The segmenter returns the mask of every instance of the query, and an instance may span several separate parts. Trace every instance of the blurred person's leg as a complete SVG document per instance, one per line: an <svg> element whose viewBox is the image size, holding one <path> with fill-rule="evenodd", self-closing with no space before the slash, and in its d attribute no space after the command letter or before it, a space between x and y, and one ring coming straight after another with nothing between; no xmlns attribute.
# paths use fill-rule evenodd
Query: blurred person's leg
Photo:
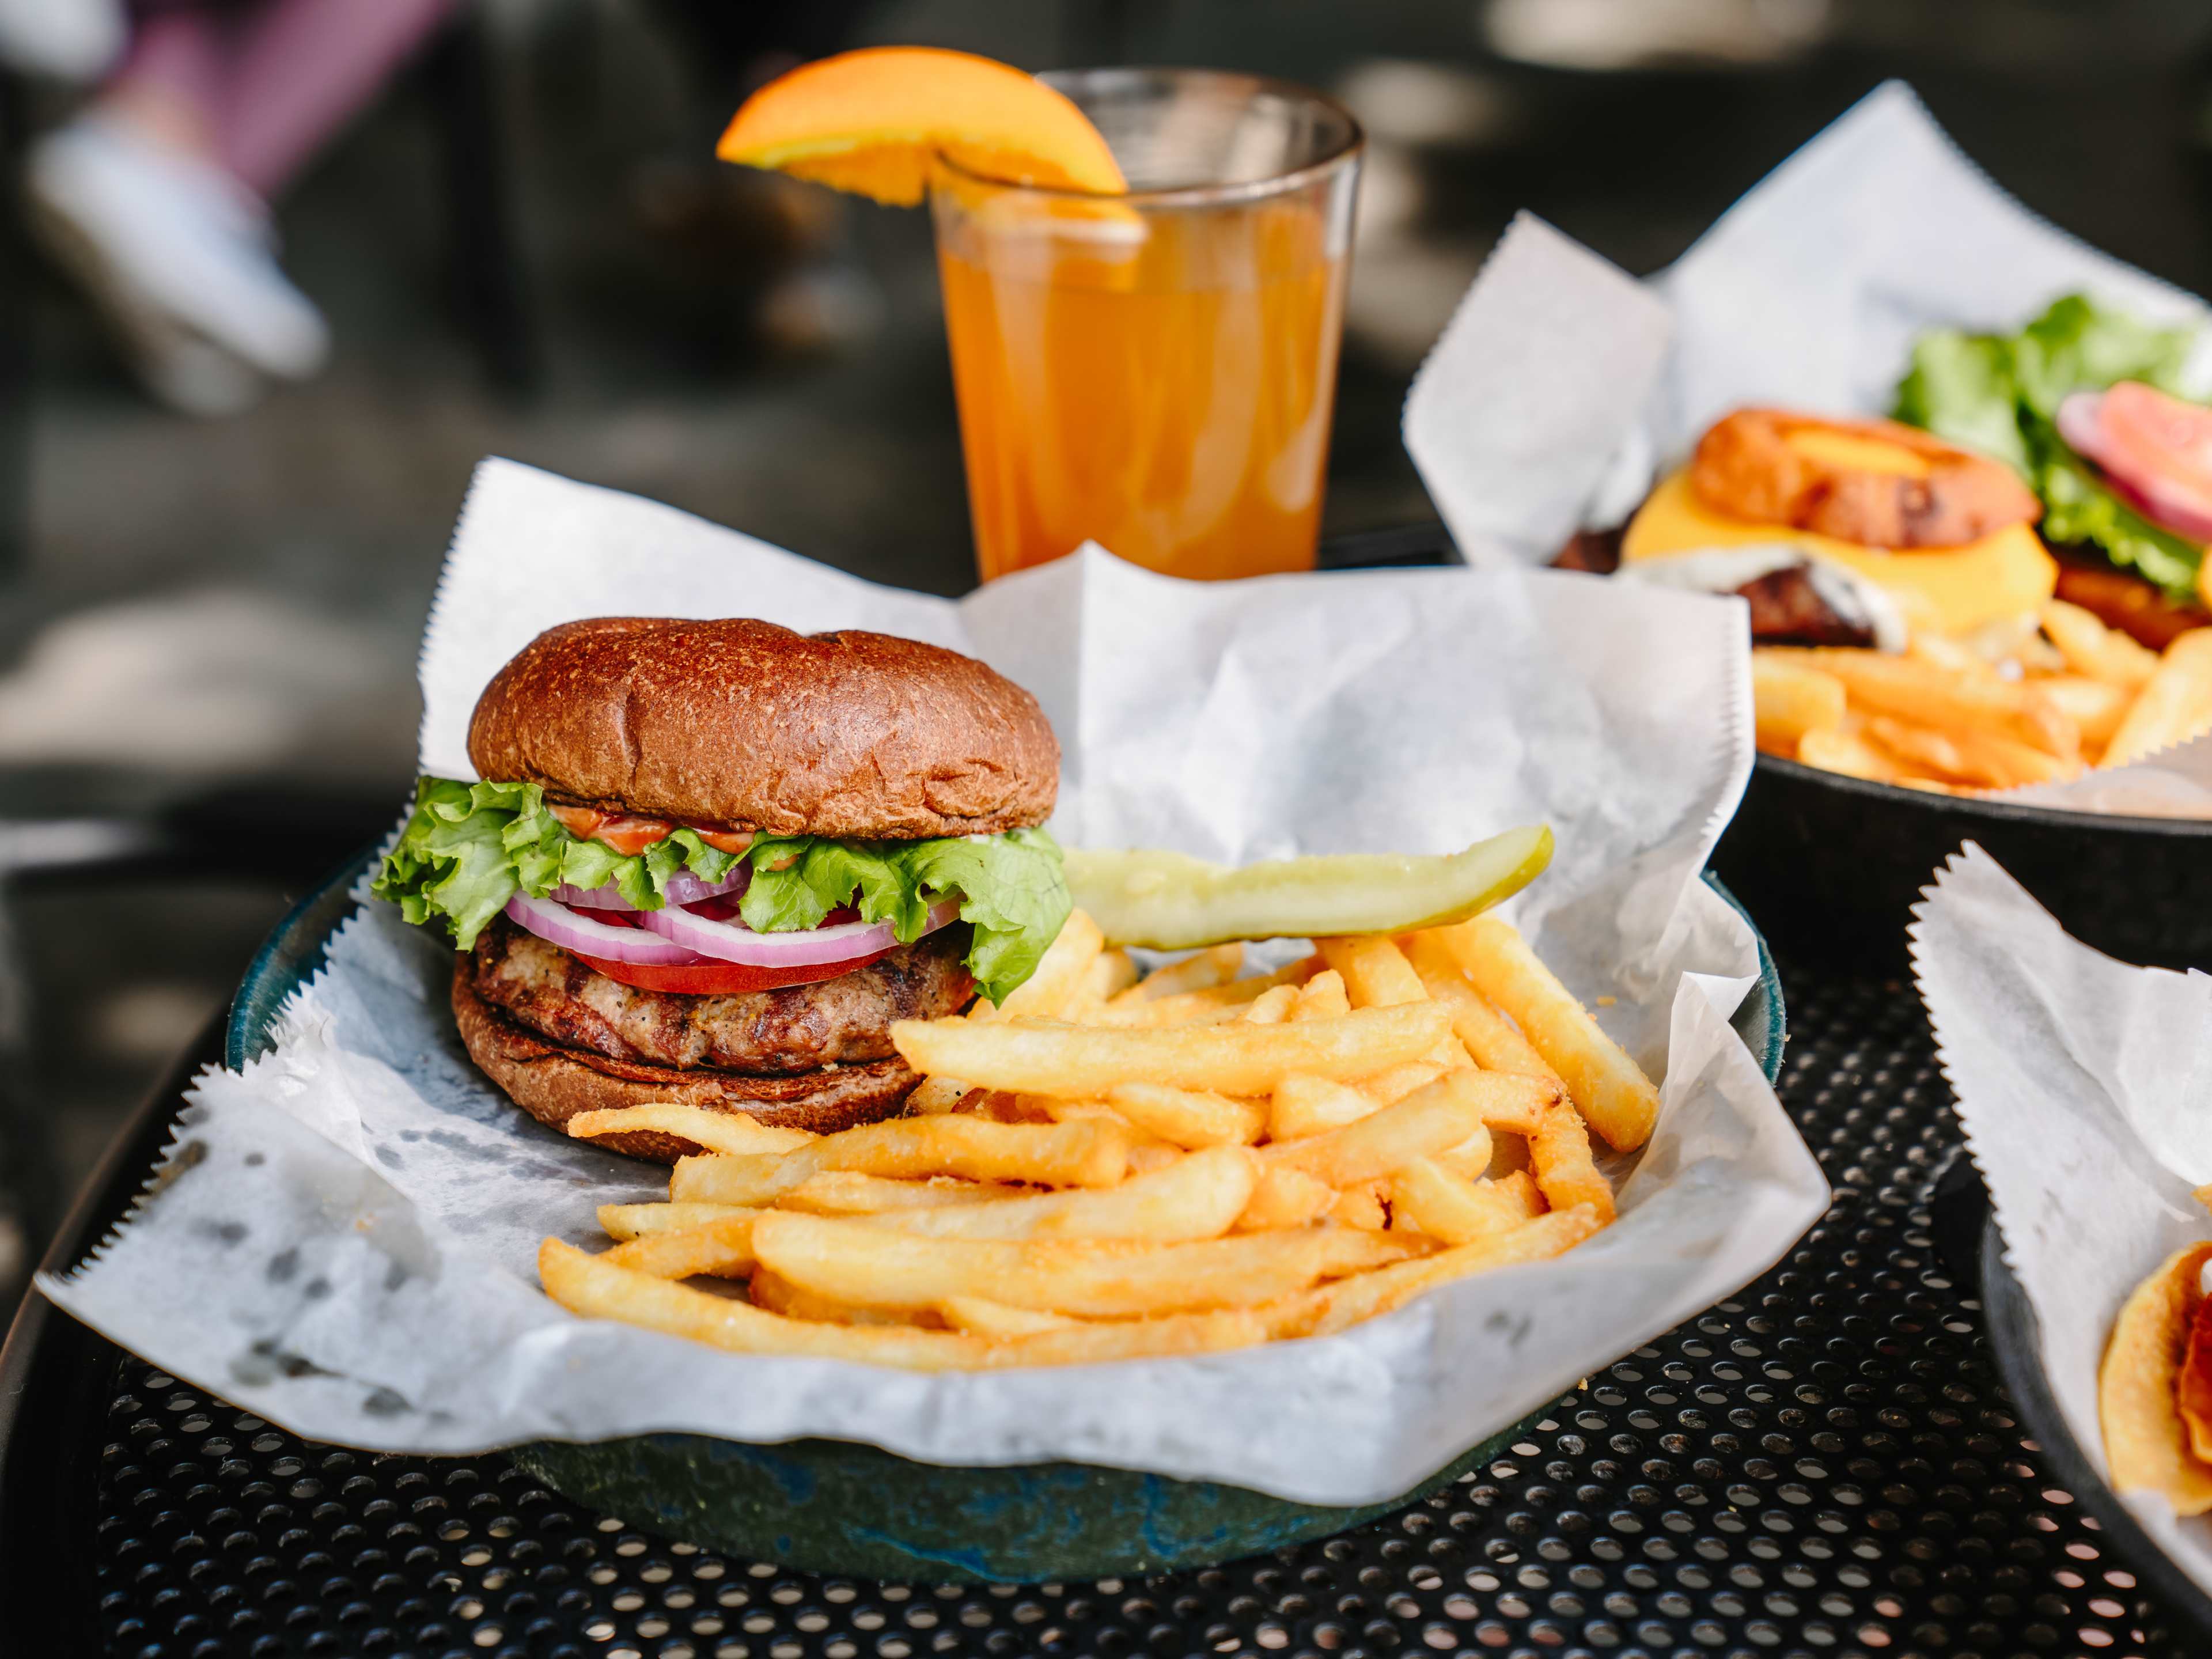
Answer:
<svg viewBox="0 0 2212 1659"><path fill-rule="evenodd" d="M307 379L328 356L328 331L319 313L279 268L269 202L366 103L454 0L257 0L243 4L140 0L131 53L93 106L35 146L27 178L34 221L50 250L82 280L114 325L148 387L174 407L201 415L234 412L257 398L263 378Z"/></svg>
<svg viewBox="0 0 2212 1659"><path fill-rule="evenodd" d="M229 78L217 117L216 154L230 173L267 201L277 198L333 136L364 110L389 77L410 58L455 4L457 0L273 0L243 20L234 40Z"/></svg>

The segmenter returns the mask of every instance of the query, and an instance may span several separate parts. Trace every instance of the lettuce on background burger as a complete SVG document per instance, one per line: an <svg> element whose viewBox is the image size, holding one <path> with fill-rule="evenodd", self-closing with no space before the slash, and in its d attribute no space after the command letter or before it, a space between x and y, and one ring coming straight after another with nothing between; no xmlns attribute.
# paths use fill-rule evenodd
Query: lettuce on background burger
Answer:
<svg viewBox="0 0 2212 1659"><path fill-rule="evenodd" d="M470 1054L519 1105L556 1125L580 1111L677 1100L823 1131L895 1114L917 1080L890 1047L890 1021L955 1013L981 993L1000 1001L1031 974L1071 908L1058 847L1042 827L1056 798L1059 748L1035 699L979 662L919 642L854 630L806 637L763 622L596 618L541 634L493 678L471 717L469 754L484 781L422 778L414 813L374 884L411 921L443 927L458 948L453 1003ZM616 1149L667 1160L694 1149L678 1137L641 1132L604 1139Z"/></svg>
<svg viewBox="0 0 2212 1659"><path fill-rule="evenodd" d="M2197 337L2190 328L2156 328L2076 295L2063 297L2010 335L1933 330L1916 341L1910 369L1897 390L1898 419L2010 464L2043 501L2042 537L2063 558L2057 593L2160 649L2180 631L2205 623L2204 543L2212 534L2212 410L2183 400L2181 374Z"/></svg>

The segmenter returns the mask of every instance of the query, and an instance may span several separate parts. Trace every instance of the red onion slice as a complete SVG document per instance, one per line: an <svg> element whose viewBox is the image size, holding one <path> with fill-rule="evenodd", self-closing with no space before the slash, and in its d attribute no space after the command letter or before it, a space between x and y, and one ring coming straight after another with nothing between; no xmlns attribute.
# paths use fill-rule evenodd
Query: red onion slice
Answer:
<svg viewBox="0 0 2212 1659"><path fill-rule="evenodd" d="M780 968L816 965L845 961L880 952L898 944L892 922L850 922L798 932L757 933L738 921L718 921L677 907L641 915L642 925L654 933L701 956L754 966ZM949 901L933 907L923 935L939 929L957 917L958 902Z"/></svg>
<svg viewBox="0 0 2212 1659"><path fill-rule="evenodd" d="M707 958L658 934L637 927L600 921L549 899L534 898L517 891L504 908L507 916L531 933L565 950L614 961L648 965L694 965Z"/></svg>
<svg viewBox="0 0 2212 1659"><path fill-rule="evenodd" d="M750 863L741 863L729 878L720 882L708 882L688 870L677 872L667 879L664 897L668 905L688 905L732 892L742 891L750 882ZM635 908L623 897L616 884L611 882L597 889L582 889L565 884L555 887L547 896L559 903L583 909L602 909L635 912Z"/></svg>

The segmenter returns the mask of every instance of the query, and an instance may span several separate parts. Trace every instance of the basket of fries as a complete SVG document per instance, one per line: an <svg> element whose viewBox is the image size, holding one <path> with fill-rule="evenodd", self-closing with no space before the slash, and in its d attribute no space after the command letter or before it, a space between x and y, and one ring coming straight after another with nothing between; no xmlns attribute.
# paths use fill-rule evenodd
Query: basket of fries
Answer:
<svg viewBox="0 0 2212 1659"><path fill-rule="evenodd" d="M1342 1330L1451 1279L1555 1255L1607 1225L1616 1212L1607 1165L1648 1135L1658 1096L1649 1079L1508 925L1492 919L1401 937L1337 938L1272 971L1241 944L1202 949L1146 972L1078 911L1033 978L1005 1005L906 1034L927 1076L907 1118L823 1137L681 1106L572 1118L572 1137L651 1127L703 1148L673 1170L667 1200L602 1206L597 1252L549 1241L540 1257L549 1291L573 1310L750 1350L800 1343L858 1361L915 1367L1072 1364L1210 1351ZM1398 1507L1484 1463L1518 1432L1505 1427L1407 1491L1373 1504L1310 1505L1218 1481L1185 1481L1070 1461L945 1469L856 1443L814 1438L769 1446L678 1433L514 1447L515 1461L575 1500L734 1553L878 1577L1079 1578L1212 1563L1335 1532ZM270 936L234 1000L227 1048L235 1067L269 1051L286 1000L313 978L367 865L333 876ZM1770 1081L1779 1073L1784 1024L1782 985L1762 952L1759 981L1733 1023ZM749 1303L686 1288L684 1279L742 1281ZM807 1324L741 1329L750 1304ZM1043 1018L1060 1025L1040 1042L1018 1027Z"/></svg>
<svg viewBox="0 0 2212 1659"><path fill-rule="evenodd" d="M878 588L637 500L489 463L471 494L423 652L425 785L370 884L351 872L276 940L238 1001L231 1068L200 1079L167 1158L131 1217L46 1294L130 1348L309 1438L419 1454L507 1448L556 1488L677 1534L830 1571L1022 1578L1224 1559L1380 1511L1456 1470L1595 1370L1741 1288L1774 1261L1826 1206L1826 1183L1773 1092L1781 1000L1754 928L1700 873L1751 762L1748 690L1723 666L1690 675L1658 643L1702 639L1719 665L1730 613L1709 599L1514 573L1413 570L1218 584L1176 583L1091 552L948 601ZM540 650L602 663L707 635L777 643L783 661L930 661L939 717L962 684L1060 735L1053 837L828 845L819 865L765 836L717 849L735 819L592 851L607 812L554 819L506 765L471 774L473 710L497 709ZM891 1055L815 1054L806 1073L670 1072L581 1045L665 1038L640 1008L718 1019L716 1040L764 1040L745 1008L811 1010L774 1028L815 1043L869 994ZM726 971L664 957L653 921L720 945L752 905L792 903L818 867L836 890L775 946L836 945L858 964L817 984L678 994L636 981ZM953 926L941 889L915 902L910 946L884 921L828 919L867 874L889 902L927 847L961 871L1013 872L994 909ZM609 835L645 836L656 744L691 744L699 716L659 721L613 695L615 790L568 785L568 799L629 800ZM553 890L610 898L681 855L697 884L684 913L594 922ZM493 998L544 997L576 1039L488 1046ZM896 1103L836 1116L847 1073L899 1079ZM619 621L634 594L681 592L698 623ZM757 674L672 677L686 700L754 695ZM1018 974L976 955L1042 916ZM708 890L741 854L756 864L741 898ZM476 945L432 923L475 905ZM565 720L585 703L574 676L546 707Z"/></svg>

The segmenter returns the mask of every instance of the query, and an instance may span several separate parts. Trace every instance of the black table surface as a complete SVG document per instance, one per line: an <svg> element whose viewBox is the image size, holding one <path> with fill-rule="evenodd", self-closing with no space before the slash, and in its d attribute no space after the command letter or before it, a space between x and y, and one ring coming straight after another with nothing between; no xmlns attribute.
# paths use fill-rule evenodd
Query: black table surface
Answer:
<svg viewBox="0 0 2212 1659"><path fill-rule="evenodd" d="M1994 1375L1970 1268L1942 1255L1930 1204L1960 1136L1911 985L1783 963L1792 1031L1780 1091L1836 1192L1832 1208L1784 1261L1751 1286L1554 1401L1504 1457L1424 1503L1334 1539L1207 1571L1139 1581L989 1588L830 1581L715 1554L570 1505L499 1457L391 1457L309 1443L152 1369L34 1298L0 1351L0 1651L159 1655L623 1656L624 1659L908 1659L942 1654L1467 1654L2166 1655L2194 1645L2049 1470ZM49 1260L74 1261L119 1214L159 1151L190 1064L149 1106Z"/></svg>

